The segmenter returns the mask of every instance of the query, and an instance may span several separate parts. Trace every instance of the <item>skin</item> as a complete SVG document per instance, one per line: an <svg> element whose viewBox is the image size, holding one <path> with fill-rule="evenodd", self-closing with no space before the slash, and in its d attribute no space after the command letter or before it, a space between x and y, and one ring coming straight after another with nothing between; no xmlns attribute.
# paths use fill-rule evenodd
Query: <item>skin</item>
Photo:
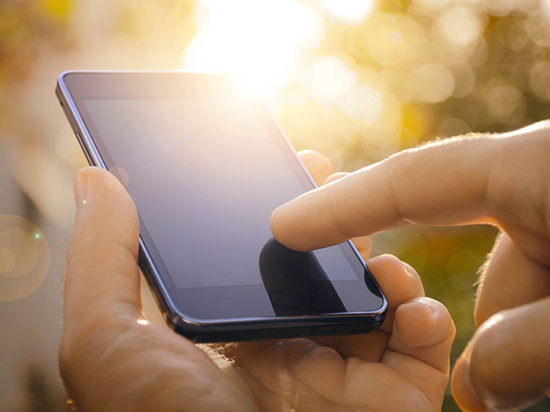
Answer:
<svg viewBox="0 0 550 412"><path fill-rule="evenodd" d="M69 394L79 410L90 411L188 411L318 411L322 410L351 411L440 411L448 379L450 350L456 330L446 308L438 302L425 297L421 281L415 270L392 256L382 256L369 260L369 266L386 294L389 305L388 317L379 331L362 335L207 345L196 345L166 328L144 322L141 311L140 278L137 262L139 229L136 208L124 187L109 173L97 168L85 168L79 172L75 180L77 211L69 252L64 294L63 325L59 356L60 371ZM303 155L316 180L323 181L330 172L330 162L310 152ZM363 239L365 258L370 249L369 239Z"/></svg>
<svg viewBox="0 0 550 412"><path fill-rule="evenodd" d="M498 226L502 232L486 265L476 304L475 319L478 329L467 348L455 365L451 384L456 402L466 411L500 410L505 411L520 410L550 394L550 210L550 123L542 122L512 133L488 136L482 135L437 142L417 149L405 151L298 198L278 208L272 215L272 231L279 241L289 247L304 251L339 243L354 236L365 236L411 224L446 226L486 223Z"/></svg>

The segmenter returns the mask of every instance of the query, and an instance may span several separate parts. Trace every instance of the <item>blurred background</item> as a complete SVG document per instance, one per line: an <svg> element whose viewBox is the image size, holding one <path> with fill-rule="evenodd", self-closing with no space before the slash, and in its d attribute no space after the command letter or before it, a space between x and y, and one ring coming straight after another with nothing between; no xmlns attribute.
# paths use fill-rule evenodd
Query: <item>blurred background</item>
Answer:
<svg viewBox="0 0 550 412"><path fill-rule="evenodd" d="M57 370L56 356L60 329L62 282L67 246L74 216L72 180L76 171L87 164L53 92L58 73L71 69L182 69L194 71L235 71L246 74L252 85L261 92L275 118L298 150L310 148L328 155L337 170L352 171L429 140L476 132L504 132L545 118L550 105L550 0L140 0L0 0L0 276L0 330L0 411L50 411L69 410ZM474 331L473 312L477 273L498 232L492 226L442 229L411 227L375 237L374 254L392 252L419 269L428 295L445 303L457 324L458 334L452 353L455 360ZM458 410L448 391L443 411ZM528 410L550 411L548 399ZM155 316L149 294L144 290L147 311ZM27 266L18 265L21 255Z"/></svg>

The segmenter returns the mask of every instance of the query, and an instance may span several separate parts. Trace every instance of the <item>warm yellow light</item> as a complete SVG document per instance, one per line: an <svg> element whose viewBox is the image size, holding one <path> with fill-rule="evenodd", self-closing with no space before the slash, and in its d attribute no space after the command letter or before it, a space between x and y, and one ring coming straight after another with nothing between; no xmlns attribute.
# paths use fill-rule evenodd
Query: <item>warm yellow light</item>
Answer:
<svg viewBox="0 0 550 412"><path fill-rule="evenodd" d="M304 68L301 79L301 84L304 95L315 102L326 111L330 107L340 107L346 115L352 118L364 120L368 123L373 123L379 118L382 108L382 94L367 85L359 83L357 74L351 70L347 66L340 58L332 56L324 56L312 59Z"/></svg>
<svg viewBox="0 0 550 412"><path fill-rule="evenodd" d="M183 55L182 62L184 70L204 72L230 72L240 74L245 80L244 89L252 88L271 96L286 84L298 80L301 86L300 95L307 100L316 102L325 112L331 107L341 108L347 117L371 123L377 121L382 111L382 94L368 85L359 83L357 74L338 57L329 56L311 57L311 52L318 47L326 32L326 23L318 8L311 8L296 0L237 0L230 2L219 0L198 0L196 20L197 32ZM359 24L370 16L374 7L374 0L332 1L327 0L323 4L329 18L348 24ZM402 44L402 35L394 31L391 37L392 43Z"/></svg>
<svg viewBox="0 0 550 412"><path fill-rule="evenodd" d="M199 0L197 7L197 33L183 55L183 69L206 72L232 72L241 74L252 84L261 89L271 89L282 85L294 78L304 60L319 44L325 33L326 24L323 18L311 9L293 0L238 0L229 2L222 0Z"/></svg>
<svg viewBox="0 0 550 412"><path fill-rule="evenodd" d="M455 85L455 80L451 71L443 64L438 63L420 66L413 71L414 75L414 82L417 87L415 99L430 103L438 103L447 100L453 93Z"/></svg>
<svg viewBox="0 0 550 412"><path fill-rule="evenodd" d="M480 37L484 28L484 23L478 14L470 8L457 6L448 9L439 16L434 23L432 34L436 39L445 41L447 45L451 45L461 49L471 47Z"/></svg>
<svg viewBox="0 0 550 412"><path fill-rule="evenodd" d="M342 109L348 116L353 118L363 120L367 123L371 124L378 120L381 114L382 108L382 94L378 91L365 84L357 84L350 93L347 94L342 103Z"/></svg>
<svg viewBox="0 0 550 412"><path fill-rule="evenodd" d="M321 107L336 106L340 103L344 96L350 92L357 83L357 75L347 67L345 63L340 59L336 57L325 56L323 57L316 57L309 62L304 69L301 78L301 83L304 95L312 100L316 101Z"/></svg>
<svg viewBox="0 0 550 412"><path fill-rule="evenodd" d="M363 32L363 37L364 45L368 50L371 56L380 65L385 68L394 67L405 66L418 61L422 61L430 57L428 53L430 43L425 28L411 17L401 13L379 13L370 25Z"/></svg>
<svg viewBox="0 0 550 412"><path fill-rule="evenodd" d="M362 24L370 16L374 9L375 1L373 0L325 0L324 3L328 15L336 21L349 26L357 26Z"/></svg>
<svg viewBox="0 0 550 412"><path fill-rule="evenodd" d="M415 11L419 12L422 14L436 14L449 7L452 1L453 0L413 0L411 7Z"/></svg>

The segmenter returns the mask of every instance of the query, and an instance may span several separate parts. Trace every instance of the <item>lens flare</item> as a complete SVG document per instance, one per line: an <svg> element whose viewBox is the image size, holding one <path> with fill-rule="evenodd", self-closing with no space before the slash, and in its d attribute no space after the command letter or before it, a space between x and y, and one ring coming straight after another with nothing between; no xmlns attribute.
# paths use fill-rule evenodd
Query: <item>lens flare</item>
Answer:
<svg viewBox="0 0 550 412"><path fill-rule="evenodd" d="M7 248L1 248L0 251L0 274L3 274L11 272L11 271L14 267L16 262L16 258L15 255L12 250L11 250Z"/></svg>
<svg viewBox="0 0 550 412"><path fill-rule="evenodd" d="M0 215L0 301L13 301L21 299L35 292L46 278L50 263L50 251L48 243L41 231L31 222L21 217L13 215Z"/></svg>
<svg viewBox="0 0 550 412"><path fill-rule="evenodd" d="M125 187L127 187L129 183L130 179L129 174L125 168L118 166L113 167L109 168L109 172L116 177L121 184ZM106 178L106 184L113 189L117 190L121 189L119 185L114 185L111 181L110 179Z"/></svg>

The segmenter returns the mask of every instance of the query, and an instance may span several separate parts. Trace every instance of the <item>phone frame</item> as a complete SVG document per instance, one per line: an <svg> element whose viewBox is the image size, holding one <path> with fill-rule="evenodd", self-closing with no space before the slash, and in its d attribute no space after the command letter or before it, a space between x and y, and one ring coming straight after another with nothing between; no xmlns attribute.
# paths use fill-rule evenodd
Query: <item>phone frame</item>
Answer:
<svg viewBox="0 0 550 412"><path fill-rule="evenodd" d="M237 320L217 321L196 321L182 314L171 297L157 269L141 235L139 242L139 265L168 326L175 331L196 342L217 342L300 337L304 336L334 334L356 334L368 332L380 326L385 318L387 310L387 300L354 245L349 241L350 246L364 268L365 276L369 275L380 294L383 304L376 310L370 311L334 313L321 315L248 318L241 318ZM59 75L55 92L89 164L107 170L108 169L79 111L64 78L73 74L83 75L110 74L148 74L161 75L168 74L198 76L229 76L221 74L199 74L182 71L66 71ZM292 145L275 120L269 116L284 142L295 156L301 168L313 186L317 187L311 176L297 155Z"/></svg>

